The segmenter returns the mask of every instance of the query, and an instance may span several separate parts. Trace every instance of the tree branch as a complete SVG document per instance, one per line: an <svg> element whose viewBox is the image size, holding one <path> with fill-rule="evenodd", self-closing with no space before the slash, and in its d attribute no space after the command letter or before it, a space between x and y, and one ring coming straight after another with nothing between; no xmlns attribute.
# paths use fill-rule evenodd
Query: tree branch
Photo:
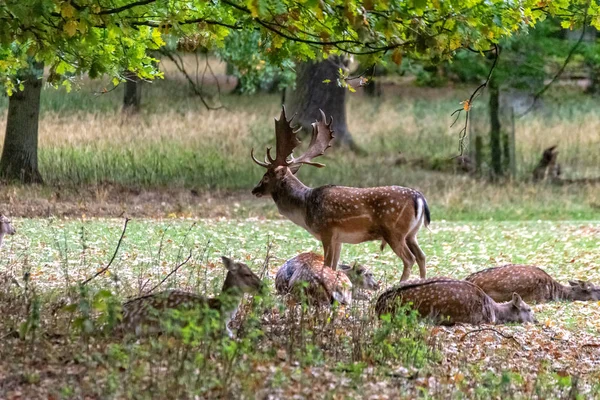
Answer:
<svg viewBox="0 0 600 400"><path fill-rule="evenodd" d="M464 125L459 134L459 150L460 154L455 157L459 157L463 156L464 152L465 143L464 143L467 133L468 123L473 101L481 94L480 91L484 89L488 85L494 71L497 65L499 57L499 48L497 44L494 44L495 53L495 57L492 65L489 71L485 81L474 90L469 99L463 103L467 103L462 107L454 111L451 116L457 115L455 121L451 124L451 128L457 122L461 115L462 111L465 111L465 121Z"/></svg>
<svg viewBox="0 0 600 400"><path fill-rule="evenodd" d="M171 271L157 284L143 294L144 296L149 294L153 292L154 290L160 286L171 276L175 273L184 265L188 263L192 256L192 250L190 250L189 256L181 263L179 264Z"/></svg>
<svg viewBox="0 0 600 400"><path fill-rule="evenodd" d="M123 6L112 9L108 9L100 11L101 12L96 13L96 15L106 15L115 14L140 6L146 5L154 2L157 0L139 0L132 3L124 5Z"/></svg>
<svg viewBox="0 0 600 400"><path fill-rule="evenodd" d="M115 259L117 254L120 247L126 231L128 223L130 220L129 218L125 218L125 221L123 229L121 235L114 253L109 263L103 268L95 274L89 278L84 281L81 285L82 286L86 285L88 283L94 279L98 276L106 272L110 267Z"/></svg>

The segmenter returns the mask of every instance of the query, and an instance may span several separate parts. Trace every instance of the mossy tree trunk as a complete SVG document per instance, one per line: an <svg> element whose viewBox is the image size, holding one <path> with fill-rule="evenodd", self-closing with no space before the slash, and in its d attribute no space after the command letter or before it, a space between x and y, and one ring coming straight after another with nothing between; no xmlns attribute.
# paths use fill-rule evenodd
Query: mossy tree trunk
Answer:
<svg viewBox="0 0 600 400"><path fill-rule="evenodd" d="M19 78L23 81L23 90L15 91L9 99L6 130L2 155L0 159L0 178L9 181L19 181L23 183L43 183L38 167L38 126L42 85L41 71L43 71L43 64L36 63Z"/></svg>
<svg viewBox="0 0 600 400"><path fill-rule="evenodd" d="M346 69L348 64L344 57L335 56L323 61L299 63L296 68L296 90L286 90L285 96L286 106L289 116L297 113L294 123L302 126L305 132L312 132L311 124L320 117L319 109L322 109L328 118L333 117L333 126L335 138L334 143L347 145L354 150L358 150L348 129L346 118L346 93L348 89L338 86L336 82L339 76L339 68Z"/></svg>
<svg viewBox="0 0 600 400"><path fill-rule="evenodd" d="M138 76L134 73L128 73L124 75L126 77L125 81L124 98L122 111L125 113L130 114L138 113L141 109L142 89L142 82Z"/></svg>
<svg viewBox="0 0 600 400"><path fill-rule="evenodd" d="M499 87L496 79L493 75L489 82L489 89L490 97L489 101L490 121L490 146L491 156L492 178L493 179L503 176L502 154L501 131L501 126L499 116Z"/></svg>

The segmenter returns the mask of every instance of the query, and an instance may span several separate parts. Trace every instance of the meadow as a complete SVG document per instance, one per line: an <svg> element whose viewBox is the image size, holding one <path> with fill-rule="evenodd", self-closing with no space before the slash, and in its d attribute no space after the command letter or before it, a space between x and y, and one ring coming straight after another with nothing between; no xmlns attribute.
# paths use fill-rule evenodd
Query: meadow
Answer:
<svg viewBox="0 0 600 400"><path fill-rule="evenodd" d="M20 288L4 279L0 309L2 313L0 357L0 388L8 398L36 398L47 396L57 398L221 398L230 396L246 398L287 398L296 395L307 398L540 398L565 398L570 393L585 399L600 396L599 307L597 303L553 303L534 306L539 324L488 327L481 331L473 326L435 327L420 323L411 314L397 325L376 322L371 310L373 299L330 314L303 310L290 311L284 301L271 295L246 299L244 311L234 324L238 332L238 340L190 337L182 342L164 337L127 341L110 334L111 300L118 302L162 281L192 250L192 259L160 285L216 295L225 275L219 256L223 254L243 261L264 277L272 294L274 273L284 260L302 251L320 251L320 244L301 229L286 221L221 219L132 220L110 270L83 287L78 284L108 264L122 230L122 219L17 219L18 234L4 241L2 271L18 280ZM429 231L423 230L420 242L427 255L429 276L440 275L461 278L476 270L508 262L539 264L564 283L568 278L600 281L598 239L600 228L599 222L559 222L537 221L489 223L485 222L435 222ZM377 242L343 247L342 261L368 264L384 288L397 283L401 263L389 249L380 253Z"/></svg>
<svg viewBox="0 0 600 400"><path fill-rule="evenodd" d="M279 114L280 95L260 93L244 96L224 93L215 98L226 108L207 111L178 75L167 70L167 80L144 85L142 113L130 116L121 115L121 88L102 94L107 83L82 81L78 92L44 89L40 125L40 170L47 185L27 187L15 184L0 186L0 211L11 215L18 234L5 238L0 254L0 398L294 398L558 398L600 398L600 303L553 303L533 306L539 323L532 325L433 327L409 313L401 319L378 321L371 312L374 298L331 313L290 306L272 294L275 271L287 259L303 251L321 252L321 245L304 230L281 218L271 199L254 199L249 193L264 171L249 160L252 146L260 153L274 142L272 118ZM467 176L454 170L451 158L457 155L459 130L450 114L471 94L472 87L420 88L404 85L389 89L383 98L373 99L357 94L348 98L349 129L365 154L356 154L344 148L333 148L322 159L327 168L302 167L299 179L311 186L333 183L353 186L400 185L422 190L430 205L433 224L419 233L419 242L427 256L428 274L462 278L475 271L504 263L528 263L542 266L558 280L579 279L600 283L600 184L532 184L530 176L544 148L558 143L564 177L575 179L600 177L600 100L559 88L544 99L544 107L515 121L518 174L513 178L491 183L483 176ZM237 339L214 337L209 326L194 326L179 339L165 336L131 341L111 334L123 301L160 283L160 288L181 288L212 296L219 292L225 273L219 259L222 254L245 262L268 283L270 294L248 297L235 323ZM342 261L369 265L385 289L398 282L401 262L389 248L381 252L377 242L343 246ZM108 265L123 228L123 215L132 218L110 268L85 286L80 283ZM485 97L474 106L473 128L487 133ZM0 118L0 144L7 120ZM0 98L0 112L6 110L7 98ZM190 253L192 257L173 274Z"/></svg>

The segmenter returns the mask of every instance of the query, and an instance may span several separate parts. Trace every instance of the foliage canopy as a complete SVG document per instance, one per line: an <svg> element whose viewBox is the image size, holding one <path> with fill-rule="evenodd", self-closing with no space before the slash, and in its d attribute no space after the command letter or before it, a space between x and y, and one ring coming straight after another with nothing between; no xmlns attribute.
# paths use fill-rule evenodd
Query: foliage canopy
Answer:
<svg viewBox="0 0 600 400"><path fill-rule="evenodd" d="M362 55L372 61L389 52L396 63L400 63L403 55L434 60L448 59L456 49L467 47L477 50L487 50L491 44L518 31L526 30L550 14L560 16L569 27L581 24L587 17L594 27L600 24L599 6L596 1L540 0L507 1L493 0L418 0L400 1L378 0L210 0L6 0L0 10L0 78L9 94L20 84L19 74L34 59L50 67L49 84L69 86L73 77L85 73L94 78L104 74L120 80L124 71L135 71L142 79L152 79L161 75L154 65L151 51L164 45L165 35L183 38L207 49L222 48L233 31L256 31L260 37L257 47L249 50L261 53L277 66L291 59L308 60L343 52Z"/></svg>

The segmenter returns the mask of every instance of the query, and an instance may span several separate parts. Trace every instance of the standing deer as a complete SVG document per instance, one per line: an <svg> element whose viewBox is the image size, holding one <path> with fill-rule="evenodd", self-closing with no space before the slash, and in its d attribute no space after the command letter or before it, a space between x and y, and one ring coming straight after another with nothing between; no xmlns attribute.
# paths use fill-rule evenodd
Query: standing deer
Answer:
<svg viewBox="0 0 600 400"><path fill-rule="evenodd" d="M15 228L12 225L11 221L7 217L2 214L0 214L0 248L2 245L4 236L7 235L14 235L16 232Z"/></svg>
<svg viewBox="0 0 600 400"><path fill-rule="evenodd" d="M400 305L408 305L417 310L422 317L429 317L436 323L444 325L450 325L458 323L467 323L475 325L484 323L501 324L509 322L535 322L533 311L521 298L517 293L513 293L511 301L504 303L497 303L477 286L469 282L445 278L434 278L425 280L404 282L397 287L389 289L378 298L375 308L378 315L389 313L394 314Z"/></svg>
<svg viewBox="0 0 600 400"><path fill-rule="evenodd" d="M311 297L318 299L314 302L321 304L325 303L329 304L335 300L343 304L349 304L358 289L371 290L379 290L379 285L375 280L372 273L362 265L349 266L341 264L340 271L334 271L324 265L324 257L313 252L306 252L298 255L286 261L277 272L275 280L275 286L278 293L284 295L301 289L307 300L311 301ZM299 293L292 293L296 298ZM348 290L352 289L351 295Z"/></svg>
<svg viewBox="0 0 600 400"><path fill-rule="evenodd" d="M233 261L226 257L221 258L228 272L220 294L214 298L208 298L192 293L175 290L168 290L157 293L139 297L123 303L123 318L119 329L124 332L133 331L136 335L158 333L162 331L160 317L164 317L169 309L199 309L206 308L214 310L219 313L224 323L227 334L233 338L233 334L228 325L230 321L234 319L243 297L244 293L255 293L262 289L263 285L259 277L254 274L246 264Z"/></svg>
<svg viewBox="0 0 600 400"><path fill-rule="evenodd" d="M506 301L513 293L517 293L526 301L540 303L563 300L570 301L600 301L600 287L584 281L569 281L570 286L563 285L553 279L550 275L540 268L529 265L519 265L509 264L503 266L490 268L472 274L464 279L479 287L496 301Z"/></svg>
<svg viewBox="0 0 600 400"><path fill-rule="evenodd" d="M411 268L417 261L421 279L426 277L426 258L417 241L417 234L423 223L427 226L430 222L429 208L423 195L415 190L398 186L358 188L329 185L316 188L306 187L295 175L303 163L321 168L325 165L311 161L325 152L334 137L331 127L332 119L328 124L325 115L321 110L321 121L314 122L311 140L307 151L297 159L292 156L293 151L300 143L291 124L292 119L287 120L284 106L279 120L275 119L276 147L276 155L273 160L268 147L265 162L255 159L252 148L251 155L253 161L267 170L260 182L251 192L258 197L268 195L272 197L280 213L296 224L304 228L322 243L325 256L325 264L335 270L339 260L342 242L355 244L373 240L382 240L382 250L387 243L402 260L404 266L401 281L409 278Z"/></svg>

